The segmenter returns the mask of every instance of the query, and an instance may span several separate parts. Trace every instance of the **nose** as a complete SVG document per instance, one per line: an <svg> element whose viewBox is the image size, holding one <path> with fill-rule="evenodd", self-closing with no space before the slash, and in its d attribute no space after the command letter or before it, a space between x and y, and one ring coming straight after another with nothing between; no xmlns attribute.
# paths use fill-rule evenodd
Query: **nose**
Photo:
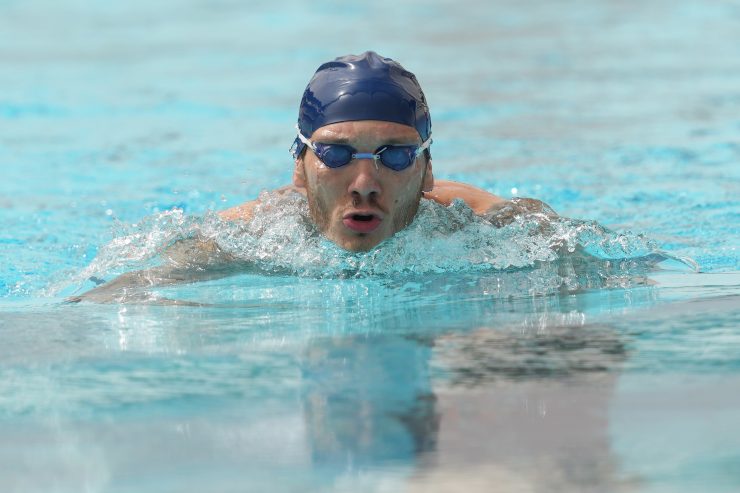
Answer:
<svg viewBox="0 0 740 493"><path fill-rule="evenodd" d="M376 164L373 159L358 159L352 167L355 173L349 185L348 190L351 195L356 198L368 199L372 197L377 197L382 191L378 178L378 170Z"/></svg>

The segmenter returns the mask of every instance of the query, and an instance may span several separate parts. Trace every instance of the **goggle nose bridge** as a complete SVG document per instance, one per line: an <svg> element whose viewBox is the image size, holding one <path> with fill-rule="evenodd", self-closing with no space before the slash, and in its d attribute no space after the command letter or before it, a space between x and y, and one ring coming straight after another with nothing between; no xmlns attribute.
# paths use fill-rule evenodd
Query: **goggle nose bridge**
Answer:
<svg viewBox="0 0 740 493"><path fill-rule="evenodd" d="M386 148L384 148L376 153L353 153L351 157L354 161L354 159L372 159L377 170L379 170L379 162L381 159L380 153Z"/></svg>

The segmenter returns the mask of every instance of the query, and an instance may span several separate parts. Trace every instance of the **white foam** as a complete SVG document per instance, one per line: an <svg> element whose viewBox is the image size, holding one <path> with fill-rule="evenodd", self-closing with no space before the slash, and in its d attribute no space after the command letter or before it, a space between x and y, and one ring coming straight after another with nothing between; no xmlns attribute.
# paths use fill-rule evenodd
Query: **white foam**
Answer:
<svg viewBox="0 0 740 493"><path fill-rule="evenodd" d="M266 271L313 277L356 277L413 274L491 271L532 267L570 258L586 258L617 261L662 254L655 243L641 235L613 232L596 223L551 216L548 211L522 214L503 227L497 227L475 214L460 200L447 207L428 200L422 200L417 216L411 225L369 252L347 252L324 238L311 222L305 197L295 194L264 193L260 196L261 201L251 222L224 221L215 213L198 216L187 216L177 209L149 216L136 225L124 227L119 235L101 249L95 260L71 281L80 283L92 277L109 279L114 275L175 260L163 254L179 240L194 239L209 242L238 264ZM180 258L178 267L207 268L208 261Z"/></svg>

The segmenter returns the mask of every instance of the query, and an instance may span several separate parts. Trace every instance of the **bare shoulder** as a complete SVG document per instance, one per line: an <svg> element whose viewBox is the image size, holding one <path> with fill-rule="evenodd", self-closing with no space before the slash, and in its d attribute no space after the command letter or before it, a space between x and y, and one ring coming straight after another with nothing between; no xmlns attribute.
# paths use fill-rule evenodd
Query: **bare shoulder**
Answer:
<svg viewBox="0 0 740 493"><path fill-rule="evenodd" d="M446 180L435 180L434 188L429 192L424 192L424 197L446 206L450 205L454 199L462 199L477 215L482 215L499 206L503 207L508 201L479 188L464 183Z"/></svg>
<svg viewBox="0 0 740 493"><path fill-rule="evenodd" d="M462 199L477 215L482 216L498 227L511 223L516 217L525 215L539 218L546 222L559 216L546 204L539 200L528 198L516 198L508 200L468 184L445 180L435 180L435 185L432 191L424 193L424 197L446 206L456 199Z"/></svg>
<svg viewBox="0 0 740 493"><path fill-rule="evenodd" d="M219 217L224 220L230 221L234 221L238 220L243 221L250 221L253 216L255 208L260 204L260 200L256 199L219 212ZM279 193L296 192L305 195L305 189L292 185L288 185L275 190L274 192Z"/></svg>
<svg viewBox="0 0 740 493"><path fill-rule="evenodd" d="M254 209L258 203L256 199L219 212L219 217L224 220L231 221L240 220L249 221L253 215Z"/></svg>

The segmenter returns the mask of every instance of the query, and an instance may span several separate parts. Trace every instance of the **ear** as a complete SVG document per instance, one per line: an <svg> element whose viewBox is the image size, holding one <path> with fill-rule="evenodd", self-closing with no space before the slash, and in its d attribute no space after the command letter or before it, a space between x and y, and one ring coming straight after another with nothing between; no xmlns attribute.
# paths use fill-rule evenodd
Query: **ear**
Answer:
<svg viewBox="0 0 740 493"><path fill-rule="evenodd" d="M304 163L302 158L299 157L295 159L295 164L293 176L293 184L297 187L302 188L306 188L307 180L306 181L305 168Z"/></svg>
<svg viewBox="0 0 740 493"><path fill-rule="evenodd" d="M422 187L422 191L426 192L430 192L434 187L434 179L432 169L432 162L430 158L426 163L426 171L423 180Z"/></svg>

